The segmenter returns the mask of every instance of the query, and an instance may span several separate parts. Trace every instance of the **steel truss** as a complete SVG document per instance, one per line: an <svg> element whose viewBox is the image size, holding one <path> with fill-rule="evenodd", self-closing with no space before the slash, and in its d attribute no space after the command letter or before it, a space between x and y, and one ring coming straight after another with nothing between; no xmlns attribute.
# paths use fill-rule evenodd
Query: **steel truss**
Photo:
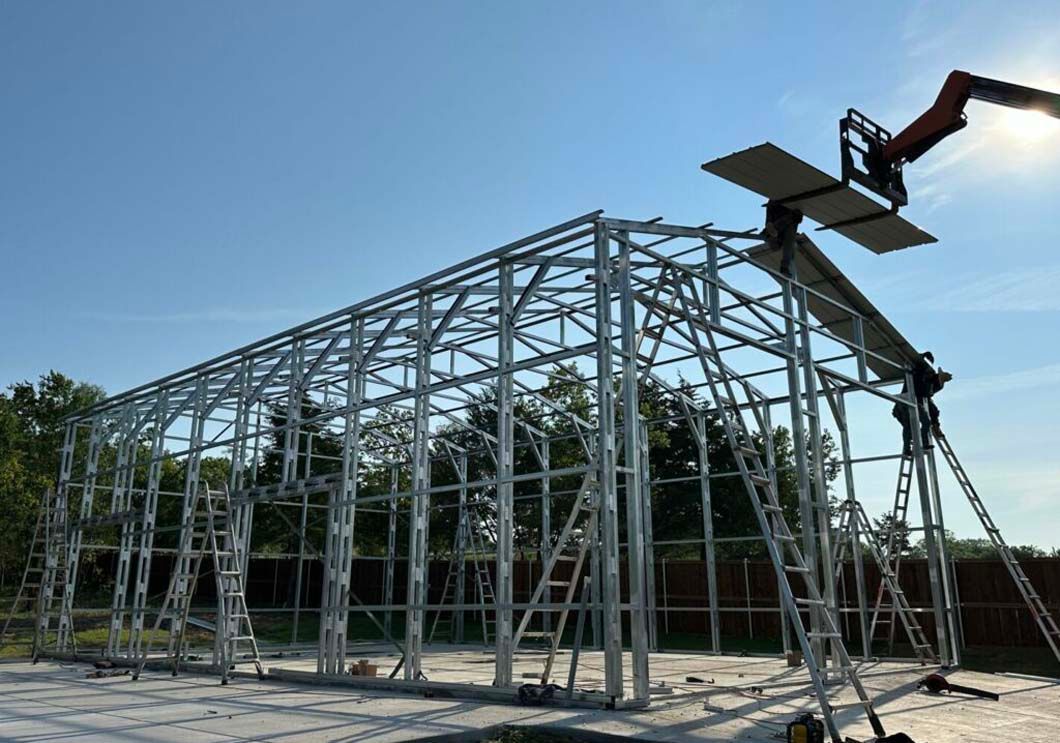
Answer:
<svg viewBox="0 0 1060 743"><path fill-rule="evenodd" d="M493 613L494 687L514 687L512 664L529 612L544 636L571 610L583 618L579 575L555 592L545 570L529 603L513 597L514 553L536 552L543 566L560 561L564 545L552 539L566 514L553 511L560 496L592 509L584 527L587 627L604 658L603 686L573 698L612 705L646 704L649 699L649 653L659 645L654 562L658 550L693 543L704 550L710 652L723 652L716 568L712 484L725 477L743 478L759 512L763 531L740 539L765 541L776 560L782 606L772 605L809 652L808 663L826 710L824 682L857 677L837 629L848 610L867 627L870 610L857 548L858 606L849 610L837 598L823 437L826 427L841 431L841 465L847 500L855 501L853 467L863 461L900 460L900 456L853 457L845 402L854 395L885 413L893 404L916 408L898 389L908 371L861 341L870 318L756 262L745 252L761 245L755 234L612 218L593 211L411 283L105 401L70 418L59 492L80 515L70 521L68 599L73 602L78 560L97 530L119 548L107 655L136 660L144 653L144 622L158 610L147 591L152 558L190 516L205 456L228 458L233 528L244 563L255 549L254 516L273 508L299 537L299 577L306 559L323 563L320 601L304 607L300 582L294 613L319 612L318 675L345 672L350 613L367 613L390 638L395 619L405 622L400 683L429 688L424 661L431 653L429 616L453 611L452 635L462 640L464 618ZM704 528L699 540L667 540L652 532L652 509L665 505L667 483L652 478L646 439L657 421L640 416L640 394L648 383L675 397L700 451L697 476ZM429 601L430 528L450 508L494 530L491 603L459 582L442 604ZM941 512L928 459L917 443L912 457L931 581L935 643L942 664L954 662L953 607L941 543ZM387 533L383 603L368 606L351 593L351 559L362 550L357 523L368 516ZM771 509L779 472L773 453L773 425L791 429L801 528L792 535ZM740 471L719 473L708 460L707 427L722 416ZM568 408L549 395L549 384L576 387L592 403L589 411ZM260 470L266 450L283 441L281 478L266 483ZM163 465L173 459L185 472L182 491L161 490ZM843 320L817 323L807 307L809 297L828 302ZM319 515L327 526L323 545L306 539L307 521ZM405 601L394 595L398 561L406 563ZM557 442L573 443L577 456L557 465ZM809 593L792 594L787 579L796 568ZM543 535L536 544L514 544L520 529ZM517 503L538 503L531 524ZM319 452L323 440L339 443L338 455ZM473 422L471 410L494 416L489 425ZM110 490L109 507L96 495ZM180 509L160 508L174 498Z"/></svg>

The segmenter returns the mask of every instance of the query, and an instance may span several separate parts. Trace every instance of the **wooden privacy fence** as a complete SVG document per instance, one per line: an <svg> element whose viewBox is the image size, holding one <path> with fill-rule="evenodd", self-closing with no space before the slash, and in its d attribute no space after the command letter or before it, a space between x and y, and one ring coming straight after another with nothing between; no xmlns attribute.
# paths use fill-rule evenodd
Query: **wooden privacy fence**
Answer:
<svg viewBox="0 0 1060 743"><path fill-rule="evenodd" d="M985 560L956 560L952 566L965 645L1044 646L1044 641L1002 561ZM780 636L779 602L772 564L763 560L737 560L717 562L718 595L723 636L767 638ZM655 567L655 592L660 644L665 647L665 632L709 636L705 563L698 560L657 560ZM247 598L252 609L292 607L296 560L284 557L252 557L247 578ZM1054 616L1060 615L1060 558L1041 558L1020 561L1023 568ZM352 591L365 605L382 605L385 561L377 558L354 558ZM900 581L913 608L931 609L931 597L926 561L908 558L902 562ZM541 575L541 563L531 560L515 560L514 601L527 602ZM306 559L302 584L302 608L311 611L320 607L320 564ZM151 593L165 592L173 558L159 555L152 564ZM439 602L449 563L438 559L429 563L430 602ZM842 607L855 610L857 602L852 563L845 565L839 596ZM406 562L398 559L395 567L394 604L404 605L406 597ZM865 563L869 602L871 607L880 575L871 559ZM845 613L844 626L857 636L857 614ZM208 598L214 589L212 579L200 581L201 597ZM933 620L921 622L930 639L935 640ZM570 564L560 563L555 579L563 580ZM474 594L469 570L466 592L469 602ZM562 589L553 588L553 601L561 601Z"/></svg>
<svg viewBox="0 0 1060 743"><path fill-rule="evenodd" d="M952 564L964 641L968 645L1045 646L1045 641L1005 566L1000 560L958 560ZM762 637L779 637L779 601L773 569L768 561L720 561L717 568L719 605L722 609L721 628L723 634ZM670 632L706 633L708 615L701 609L707 605L705 565L700 561L670 560L656 563L656 593L658 608L668 607ZM1023 559L1020 564L1054 616L1060 615L1060 558ZM900 581L912 607L931 609L930 585L926 560L906 558L901 565ZM843 608L857 609L857 596L852 563L846 563L838 598ZM880 573L870 559L865 564L867 590L870 608L874 603ZM844 630L857 636L858 614L851 612L844 615ZM921 622L931 641L935 640L934 623L925 617ZM659 627L664 627L663 611L659 613ZM778 611L761 612L757 610L775 607ZM665 591L661 581L664 573L666 577Z"/></svg>

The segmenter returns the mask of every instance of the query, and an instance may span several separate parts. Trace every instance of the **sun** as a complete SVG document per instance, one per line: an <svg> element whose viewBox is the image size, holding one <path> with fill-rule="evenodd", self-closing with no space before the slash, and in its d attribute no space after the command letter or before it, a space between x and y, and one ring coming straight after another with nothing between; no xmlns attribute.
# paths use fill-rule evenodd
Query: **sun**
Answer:
<svg viewBox="0 0 1060 743"><path fill-rule="evenodd" d="M1038 111L1028 110L1008 109L1003 112L1002 126L1007 135L1016 140L1026 143L1038 143L1050 137L1060 135L1060 119L1054 118Z"/></svg>

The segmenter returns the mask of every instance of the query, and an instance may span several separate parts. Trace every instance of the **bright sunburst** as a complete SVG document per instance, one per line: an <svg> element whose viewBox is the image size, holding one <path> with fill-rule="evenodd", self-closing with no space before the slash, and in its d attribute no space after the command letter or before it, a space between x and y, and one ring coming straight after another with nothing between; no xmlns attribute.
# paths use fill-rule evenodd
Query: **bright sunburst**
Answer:
<svg viewBox="0 0 1060 743"><path fill-rule="evenodd" d="M1004 131L1013 138L1022 142L1031 143L1039 142L1049 137L1060 134L1060 119L1054 118L1037 111L1005 109L1002 122Z"/></svg>

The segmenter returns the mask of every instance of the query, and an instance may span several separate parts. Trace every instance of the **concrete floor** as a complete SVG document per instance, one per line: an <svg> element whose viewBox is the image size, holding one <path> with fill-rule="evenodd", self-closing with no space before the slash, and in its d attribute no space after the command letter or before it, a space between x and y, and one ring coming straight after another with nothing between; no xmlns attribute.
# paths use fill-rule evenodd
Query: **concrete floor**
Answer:
<svg viewBox="0 0 1060 743"><path fill-rule="evenodd" d="M62 740L122 742L341 741L473 740L481 731L504 724L538 726L575 733L589 740L613 736L659 741L772 741L796 712L816 708L803 674L774 659L718 657L669 653L652 655L652 683L671 692L655 696L649 709L620 711L550 707L527 707L332 686L305 685L279 680L237 679L223 688L213 676L189 674L173 679L168 672L148 671L135 683L127 676L86 680L90 665L53 662L9 662L0 664L0 741L19 743ZM1001 702L917 692L913 688L924 669L904 664L879 663L863 665L862 677L889 732L905 732L919 743L995 743L1001 739L1041 743L1060 741L1060 684L962 671L948 674L953 681L1000 692ZM480 675L486 684L492 671L487 654L465 648L443 648L430 654L424 670L432 680L469 680ZM872 734L857 710L843 709L838 714L844 734L863 740ZM602 660L589 652L578 685L591 687ZM312 659L267 659L269 668L316 668ZM540 667L540 659L521 655L515 675ZM383 648L358 648L351 656L385 658ZM683 683L688 674L714 681L698 687ZM836 689L837 704L854 698L847 688ZM749 686L763 686L762 693L747 692Z"/></svg>

